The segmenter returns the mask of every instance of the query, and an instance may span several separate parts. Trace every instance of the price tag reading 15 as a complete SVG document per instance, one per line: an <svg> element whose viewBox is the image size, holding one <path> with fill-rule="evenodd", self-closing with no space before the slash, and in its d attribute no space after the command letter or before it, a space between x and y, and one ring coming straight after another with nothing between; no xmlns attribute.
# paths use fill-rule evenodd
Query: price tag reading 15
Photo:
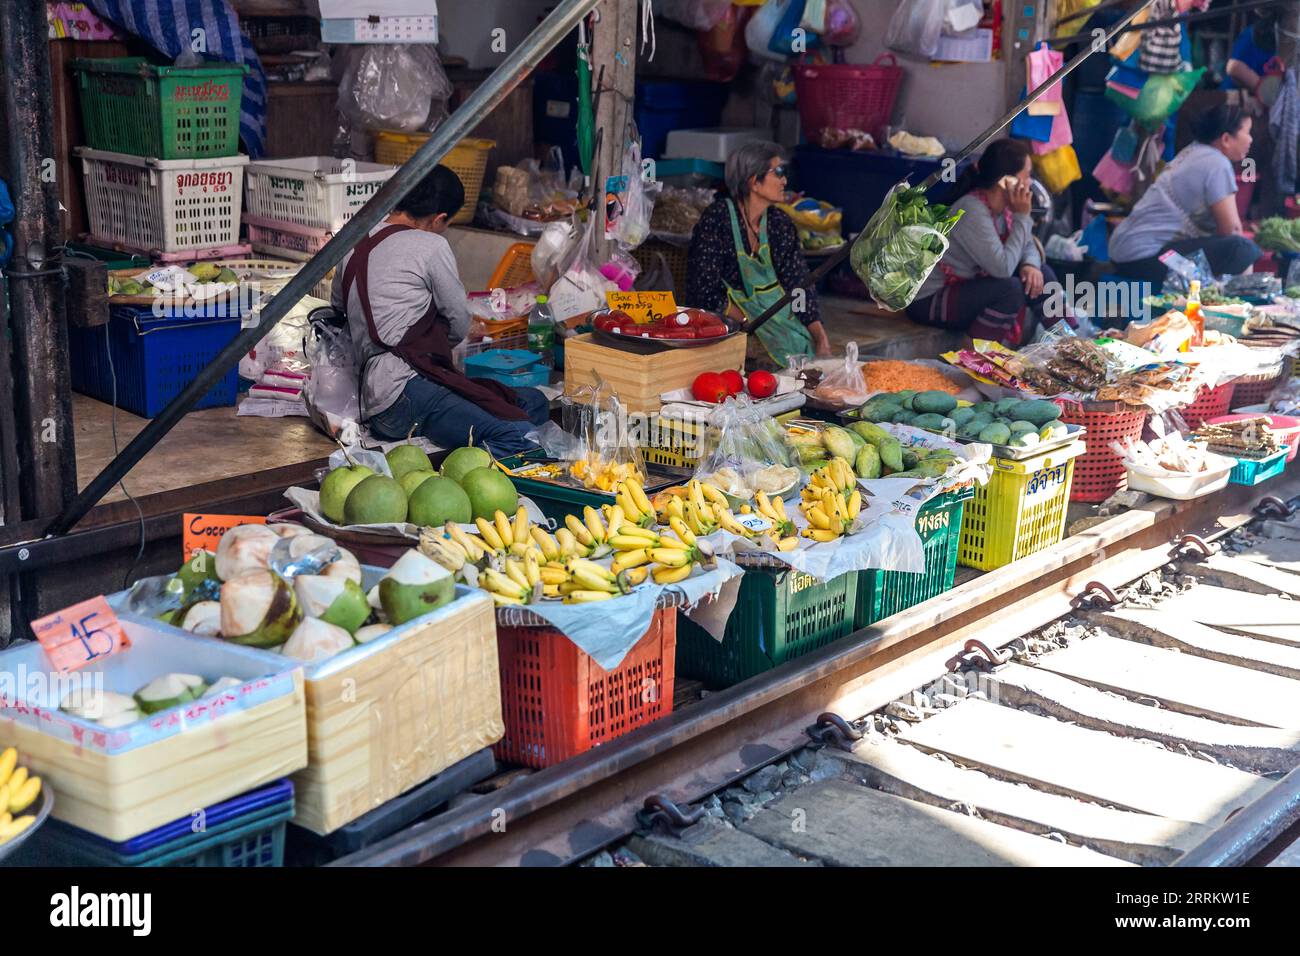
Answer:
<svg viewBox="0 0 1300 956"><path fill-rule="evenodd" d="M55 669L61 672L67 672L113 654L122 649L130 647L130 643L114 613L102 595L79 603L33 622L31 626L33 633L44 649Z"/></svg>

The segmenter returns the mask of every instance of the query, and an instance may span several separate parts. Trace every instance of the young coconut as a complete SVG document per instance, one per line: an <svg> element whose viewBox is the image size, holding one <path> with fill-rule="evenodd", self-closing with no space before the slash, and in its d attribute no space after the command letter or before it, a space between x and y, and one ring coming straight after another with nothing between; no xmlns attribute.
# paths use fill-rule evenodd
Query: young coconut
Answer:
<svg viewBox="0 0 1300 956"><path fill-rule="evenodd" d="M135 699L128 695L107 691L100 691L88 683L81 683L70 690L62 699L59 706L61 710L74 716L101 722L120 713L137 711L137 707Z"/></svg>
<svg viewBox="0 0 1300 956"><path fill-rule="evenodd" d="M302 525L291 523L275 523L267 526L281 538L291 538L311 534L313 533L309 529Z"/></svg>
<svg viewBox="0 0 1300 956"><path fill-rule="evenodd" d="M310 618L317 618L353 633L371 616L365 593L358 584L347 578L303 574L294 578L293 582L296 595L304 614Z"/></svg>
<svg viewBox="0 0 1300 956"><path fill-rule="evenodd" d="M202 677L196 675L172 673L163 675L150 682L136 692L135 698L140 710L147 715L196 699L206 688L206 684Z"/></svg>
<svg viewBox="0 0 1300 956"><path fill-rule="evenodd" d="M216 696L223 693L228 690L240 687L245 683L242 679L228 676L219 679L208 688L202 695L203 698Z"/></svg>
<svg viewBox="0 0 1300 956"><path fill-rule="evenodd" d="M361 566L357 558L349 551L341 547L339 549L340 554L339 558L325 567L320 573L326 577L339 578L352 581L360 586L362 582L362 573Z"/></svg>
<svg viewBox="0 0 1300 956"><path fill-rule="evenodd" d="M219 601L201 601L187 608L180 620L180 627L190 632L204 636L218 637L221 633L221 605Z"/></svg>
<svg viewBox="0 0 1300 956"><path fill-rule="evenodd" d="M306 617L301 622L280 650L283 655L306 662L313 662L327 659L354 646L352 636L343 628L316 618Z"/></svg>
<svg viewBox="0 0 1300 956"><path fill-rule="evenodd" d="M354 639L360 644L366 644L382 636L392 629L391 625L379 623L363 626L355 632Z"/></svg>
<svg viewBox="0 0 1300 956"><path fill-rule="evenodd" d="M293 589L285 579L268 570L253 570L224 583L221 594L221 634L224 639L234 643L263 648L274 647L284 643L303 618Z"/></svg>
<svg viewBox="0 0 1300 956"><path fill-rule="evenodd" d="M266 525L238 525L226 532L219 542L216 557L216 573L223 582L228 582L248 571L266 569L272 548L281 538Z"/></svg>
<svg viewBox="0 0 1300 956"><path fill-rule="evenodd" d="M383 610L390 623L399 625L448 604L454 597L454 578L446 569L419 551L411 548L400 558L379 583L379 595Z"/></svg>

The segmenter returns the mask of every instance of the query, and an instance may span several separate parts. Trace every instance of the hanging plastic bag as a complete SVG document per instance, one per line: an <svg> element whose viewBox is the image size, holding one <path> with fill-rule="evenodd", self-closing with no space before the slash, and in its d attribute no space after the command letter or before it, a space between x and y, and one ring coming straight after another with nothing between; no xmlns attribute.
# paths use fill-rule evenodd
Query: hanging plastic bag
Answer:
<svg viewBox="0 0 1300 956"><path fill-rule="evenodd" d="M581 238L574 248L571 256L561 262L559 278L550 287L549 296L551 308L556 319L561 321L604 306L606 293L618 289L617 284L603 276L594 254L594 240L599 216L592 214L581 228Z"/></svg>
<svg viewBox="0 0 1300 956"><path fill-rule="evenodd" d="M581 227L576 218L572 221L553 222L547 225L533 248L530 259L530 263L533 274L540 288L548 291L560 276L560 263L566 261L571 255L582 235Z"/></svg>
<svg viewBox="0 0 1300 956"><path fill-rule="evenodd" d="M856 342L848 342L843 360L824 364L825 374L816 388L809 394L821 403L837 408L855 407L864 403L871 395L862 372L862 364L858 359L858 348Z"/></svg>
<svg viewBox="0 0 1300 956"><path fill-rule="evenodd" d="M805 30L820 35L824 33L827 28L827 0L806 0L798 25Z"/></svg>
<svg viewBox="0 0 1300 956"><path fill-rule="evenodd" d="M366 44L349 49L344 64L337 103L339 111L357 127L409 131L433 131L448 114L447 106L453 91L434 46L417 44Z"/></svg>
<svg viewBox="0 0 1300 956"><path fill-rule="evenodd" d="M759 8L745 27L745 42L749 52L763 59L776 60L785 60L785 55L775 51L770 47L776 31L784 16L795 0L770 0Z"/></svg>
<svg viewBox="0 0 1300 956"><path fill-rule="evenodd" d="M359 373L350 333L346 324L339 326L322 320L312 320L307 336L305 347L306 358L311 365L311 372L302 394L311 419L328 434L335 436L343 434L347 424L360 421Z"/></svg>
<svg viewBox="0 0 1300 956"><path fill-rule="evenodd" d="M830 46L847 47L857 42L861 32L861 21L850 0L827 0L826 28L822 36L823 41Z"/></svg>
<svg viewBox="0 0 1300 956"><path fill-rule="evenodd" d="M1083 177L1073 145L1064 145L1044 155L1032 154L1032 163L1036 176L1051 193L1060 194L1070 185Z"/></svg>
<svg viewBox="0 0 1300 956"><path fill-rule="evenodd" d="M753 16L754 8L734 5L729 6L725 15L711 30L698 32L697 41L704 68L704 79L715 82L729 83L735 78L746 59L747 51L745 36L746 26Z"/></svg>
<svg viewBox="0 0 1300 956"><path fill-rule="evenodd" d="M1105 95L1110 101L1119 105L1135 120L1147 128L1161 125L1180 108L1193 90L1198 86L1205 71L1204 67L1179 73L1149 75L1136 100L1108 88Z"/></svg>
<svg viewBox="0 0 1300 956"><path fill-rule="evenodd" d="M641 291L667 291L677 293L671 270L662 252L655 252L650 266L643 271L634 282L634 289Z"/></svg>
<svg viewBox="0 0 1300 956"><path fill-rule="evenodd" d="M621 176L607 178L606 200L605 238L616 242L627 253L640 246L649 236L655 198L662 187L661 182L646 182L642 175L640 142L634 141L624 154Z"/></svg>
<svg viewBox="0 0 1300 956"><path fill-rule="evenodd" d="M731 0L655 0L654 13L662 18L673 21L695 31L707 31L712 29L726 16L731 4Z"/></svg>
<svg viewBox="0 0 1300 956"><path fill-rule="evenodd" d="M701 457L694 477L708 482L726 493L749 500L758 490L770 495L786 491L800 479L800 471L791 464L791 450L785 439L783 430L773 417L742 395L728 399L711 411L708 417Z"/></svg>
<svg viewBox="0 0 1300 956"><path fill-rule="evenodd" d="M769 42L769 50L784 57L807 52L819 47L821 42L820 36L803 28L801 22L806 5L806 0L789 0L785 7ZM771 2L780 2L780 0L771 0Z"/></svg>
<svg viewBox="0 0 1300 956"><path fill-rule="evenodd" d="M891 18L884 42L888 48L907 55L924 59L932 58L937 49L947 10L948 0L902 0Z"/></svg>
<svg viewBox="0 0 1300 956"><path fill-rule="evenodd" d="M951 215L946 205L928 205L923 189L910 187L905 180L893 186L880 207L856 239L850 253L850 263L854 271L867 286L877 304L892 311L900 311L910 305L923 283L948 249L947 235L961 216L961 211Z"/></svg>

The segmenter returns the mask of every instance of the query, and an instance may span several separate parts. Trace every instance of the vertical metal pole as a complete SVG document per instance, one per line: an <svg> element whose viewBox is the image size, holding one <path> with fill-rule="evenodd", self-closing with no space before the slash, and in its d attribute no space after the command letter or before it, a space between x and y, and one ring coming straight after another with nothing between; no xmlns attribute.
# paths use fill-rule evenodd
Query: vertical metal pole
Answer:
<svg viewBox="0 0 1300 956"><path fill-rule="evenodd" d="M17 432L20 507L24 518L53 517L76 495L74 434L71 425L71 393L68 364L68 341L61 271L48 263L49 252L63 244L58 215L59 187L52 174L55 166L50 118L53 114L45 0L11 0L0 15L0 58L5 116L4 176L14 197L15 219L9 227L14 241L13 258L7 269L12 340L13 413Z"/></svg>

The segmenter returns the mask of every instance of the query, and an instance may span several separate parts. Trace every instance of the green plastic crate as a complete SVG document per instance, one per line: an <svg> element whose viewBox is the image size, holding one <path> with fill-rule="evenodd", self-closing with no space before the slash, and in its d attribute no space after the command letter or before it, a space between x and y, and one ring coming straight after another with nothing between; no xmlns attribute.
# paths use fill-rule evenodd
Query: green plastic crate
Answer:
<svg viewBox="0 0 1300 956"><path fill-rule="evenodd" d="M851 572L825 582L797 571L749 568L741 579L738 599L727 624L721 643L683 614L679 614L677 638L677 675L701 680L711 688L727 687L849 635L854 629L854 607L858 592L857 573Z"/></svg>
<svg viewBox="0 0 1300 956"><path fill-rule="evenodd" d="M247 67L241 64L213 63L191 68L152 65L140 57L100 59L77 59L72 62L79 76L81 110L86 142L91 148L159 159L188 159L232 156L238 153L238 136L243 80Z"/></svg>
<svg viewBox="0 0 1300 956"><path fill-rule="evenodd" d="M950 590L954 583L965 503L974 496L973 486L937 495L917 513L916 528L923 542L925 557L925 571L918 573L882 570L876 569L859 572L855 619L855 628L862 628Z"/></svg>
<svg viewBox="0 0 1300 956"><path fill-rule="evenodd" d="M584 506L589 505L598 509L603 505L615 504L615 496L609 493L566 487L548 482L512 477L512 481L519 495L528 497L535 503L545 516L563 526L566 514L582 515ZM508 468L514 469L525 466L529 461L545 456L530 454L525 454L508 458L501 459L501 464Z"/></svg>

